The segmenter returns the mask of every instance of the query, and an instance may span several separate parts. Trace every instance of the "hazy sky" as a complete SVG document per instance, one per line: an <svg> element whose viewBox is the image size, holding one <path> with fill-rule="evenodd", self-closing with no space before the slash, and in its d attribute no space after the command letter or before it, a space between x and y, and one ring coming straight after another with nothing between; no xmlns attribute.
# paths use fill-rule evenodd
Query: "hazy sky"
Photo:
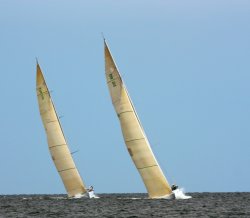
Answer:
<svg viewBox="0 0 250 218"><path fill-rule="evenodd" d="M61 122L71 151L81 150L73 156L77 166L86 185L93 185L97 193L130 192L146 192L142 181L128 154L121 132L119 122L113 108L106 83L104 72L104 61L102 33L103 32L122 75L158 161L170 183L175 182L189 192L250 191L250 62L250 0L192 0L186 1L182 0L93 0L89 1L77 0L0 0L0 91L1 95L0 120L0 194L41 193L65 193L64 187L50 156L45 133L39 113L35 87L36 65L35 58L38 58L54 101L59 116L63 116Z"/></svg>

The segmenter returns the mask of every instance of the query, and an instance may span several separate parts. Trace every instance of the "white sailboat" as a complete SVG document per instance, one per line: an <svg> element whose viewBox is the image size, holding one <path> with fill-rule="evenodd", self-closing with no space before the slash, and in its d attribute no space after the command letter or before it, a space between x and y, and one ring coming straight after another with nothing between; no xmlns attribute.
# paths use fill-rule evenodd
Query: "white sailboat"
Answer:
<svg viewBox="0 0 250 218"><path fill-rule="evenodd" d="M115 63L107 44L104 38L105 71L107 82L113 105L119 119L123 137L129 153L138 171L139 172L147 190L149 197L158 199L161 198L165 198L167 199L177 197L175 196L176 190L172 191L172 190L157 161L153 153L148 140L142 126L122 78Z"/></svg>
<svg viewBox="0 0 250 218"><path fill-rule="evenodd" d="M42 72L40 67L38 63L37 64L36 89L40 113L43 124L46 131L47 139L50 153L53 161L67 191L68 197L72 198L89 197L88 192L76 167L70 151L67 144L60 122L58 117L51 97ZM90 197L93 197L92 192Z"/></svg>

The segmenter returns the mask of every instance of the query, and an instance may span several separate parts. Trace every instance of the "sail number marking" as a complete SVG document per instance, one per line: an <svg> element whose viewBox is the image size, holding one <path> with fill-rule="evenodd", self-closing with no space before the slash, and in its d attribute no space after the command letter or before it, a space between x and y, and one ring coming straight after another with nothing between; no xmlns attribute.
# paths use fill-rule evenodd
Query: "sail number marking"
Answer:
<svg viewBox="0 0 250 218"><path fill-rule="evenodd" d="M43 101L44 99L44 95L42 91L42 88L39 88L39 92L42 98Z"/></svg>
<svg viewBox="0 0 250 218"><path fill-rule="evenodd" d="M111 82L113 87L116 87L117 86L114 78L112 73L110 73L109 76L109 78Z"/></svg>

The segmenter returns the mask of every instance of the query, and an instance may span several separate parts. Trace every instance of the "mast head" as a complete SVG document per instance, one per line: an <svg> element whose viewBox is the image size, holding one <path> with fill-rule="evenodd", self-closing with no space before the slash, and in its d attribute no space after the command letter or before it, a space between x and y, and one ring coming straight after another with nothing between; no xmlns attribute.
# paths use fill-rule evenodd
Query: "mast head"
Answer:
<svg viewBox="0 0 250 218"><path fill-rule="evenodd" d="M108 48L108 43L107 45L106 39L102 31L102 34L101 32L102 36L104 43L105 48Z"/></svg>
<svg viewBox="0 0 250 218"><path fill-rule="evenodd" d="M101 32L102 37L105 43L105 38L103 32Z"/></svg>
<svg viewBox="0 0 250 218"><path fill-rule="evenodd" d="M35 56L36 61L36 65L39 66L38 58L36 57Z"/></svg>
<svg viewBox="0 0 250 218"><path fill-rule="evenodd" d="M44 79L42 71L38 62L38 60L36 57L36 82L37 86L41 85L44 81Z"/></svg>

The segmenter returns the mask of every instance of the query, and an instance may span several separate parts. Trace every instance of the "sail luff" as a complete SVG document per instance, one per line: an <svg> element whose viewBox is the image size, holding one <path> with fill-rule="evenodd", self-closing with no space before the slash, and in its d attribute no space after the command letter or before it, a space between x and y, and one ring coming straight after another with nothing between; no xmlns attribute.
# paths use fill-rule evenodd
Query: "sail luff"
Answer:
<svg viewBox="0 0 250 218"><path fill-rule="evenodd" d="M141 176L149 195L149 197L154 198L160 198L168 196L172 193L171 189L156 159L153 153L145 133L143 129L140 121L127 90L106 42L104 40L105 58L105 69L107 82L112 100L113 104L119 119L124 140L127 147L129 153L135 165Z"/></svg>
<svg viewBox="0 0 250 218"><path fill-rule="evenodd" d="M36 84L40 115L46 132L49 149L52 159L63 182L69 197L72 197L76 195L81 195L87 192L84 184L76 167L69 149L57 114L51 97L43 75L39 65L37 62L37 79Z"/></svg>

